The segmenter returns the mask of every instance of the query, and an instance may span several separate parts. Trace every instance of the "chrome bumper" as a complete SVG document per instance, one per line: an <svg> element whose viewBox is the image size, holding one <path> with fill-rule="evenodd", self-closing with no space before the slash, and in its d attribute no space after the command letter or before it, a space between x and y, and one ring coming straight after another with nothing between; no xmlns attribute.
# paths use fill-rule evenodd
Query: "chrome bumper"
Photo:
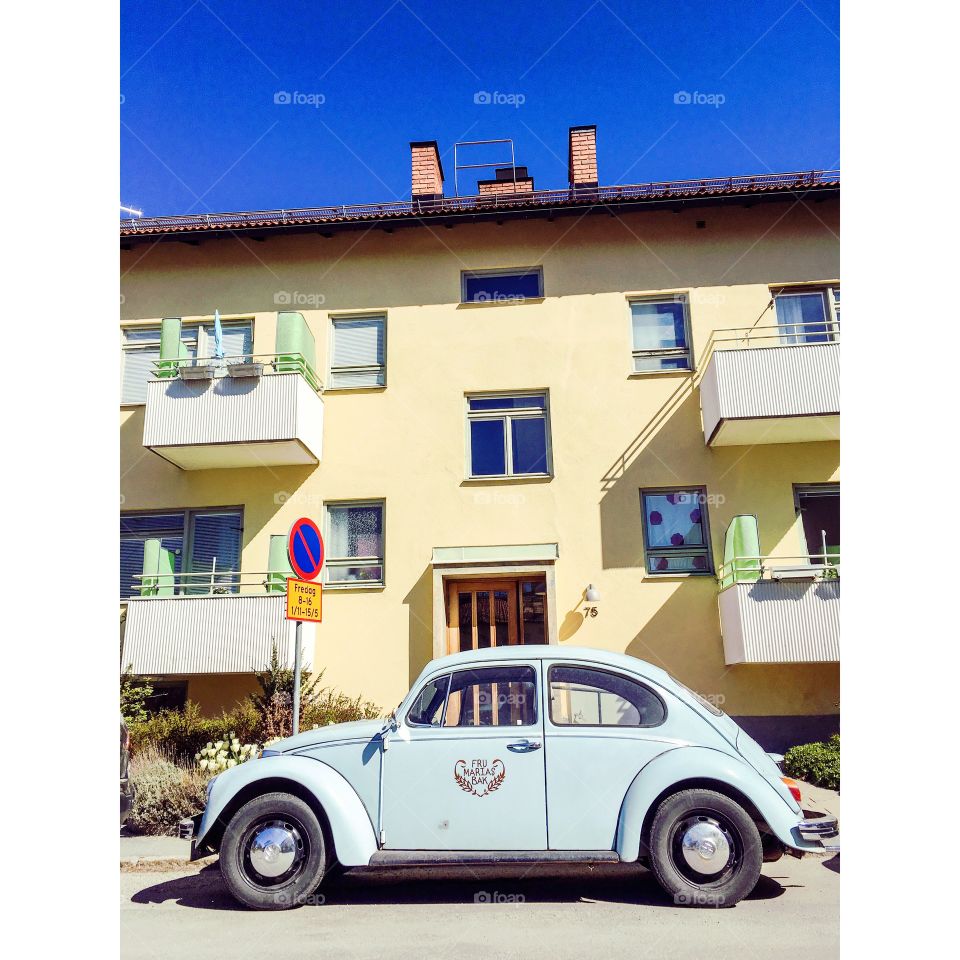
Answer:
<svg viewBox="0 0 960 960"><path fill-rule="evenodd" d="M795 828L801 839L807 843L819 843L818 847L812 848L804 846L801 852L817 856L831 856L840 852L840 845L836 843L832 844L824 841L833 840L839 836L839 820L832 815L801 820Z"/></svg>

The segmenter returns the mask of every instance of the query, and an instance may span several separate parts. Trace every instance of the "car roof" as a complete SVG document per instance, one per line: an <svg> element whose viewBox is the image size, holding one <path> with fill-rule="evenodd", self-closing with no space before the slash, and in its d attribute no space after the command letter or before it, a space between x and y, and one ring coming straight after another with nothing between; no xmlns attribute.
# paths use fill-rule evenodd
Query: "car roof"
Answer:
<svg viewBox="0 0 960 960"><path fill-rule="evenodd" d="M648 662L628 655L594 648L565 646L550 644L522 644L492 647L451 654L434 660L427 664L422 674L440 669L476 666L484 663L517 660L525 661L537 659L587 661L600 665L629 670L661 683L674 683L673 678L663 669Z"/></svg>

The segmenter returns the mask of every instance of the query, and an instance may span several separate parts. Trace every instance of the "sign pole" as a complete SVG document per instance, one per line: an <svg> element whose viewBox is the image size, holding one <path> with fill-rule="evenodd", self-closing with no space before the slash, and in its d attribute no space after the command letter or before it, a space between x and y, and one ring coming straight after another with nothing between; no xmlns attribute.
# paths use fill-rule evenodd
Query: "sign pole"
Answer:
<svg viewBox="0 0 960 960"><path fill-rule="evenodd" d="M300 707L301 663L302 639L302 621L297 620L295 628L295 649L293 685L294 689L292 710L293 708L292 732L294 736L299 733Z"/></svg>

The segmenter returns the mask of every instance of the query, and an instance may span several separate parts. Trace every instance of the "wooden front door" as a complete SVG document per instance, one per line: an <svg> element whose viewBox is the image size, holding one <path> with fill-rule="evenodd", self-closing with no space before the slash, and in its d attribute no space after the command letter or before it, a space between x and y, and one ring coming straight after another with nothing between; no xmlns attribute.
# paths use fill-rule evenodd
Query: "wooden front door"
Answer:
<svg viewBox="0 0 960 960"><path fill-rule="evenodd" d="M512 645L519 642L517 590L517 582L513 580L466 580L447 583L447 650L451 653L495 646Z"/></svg>

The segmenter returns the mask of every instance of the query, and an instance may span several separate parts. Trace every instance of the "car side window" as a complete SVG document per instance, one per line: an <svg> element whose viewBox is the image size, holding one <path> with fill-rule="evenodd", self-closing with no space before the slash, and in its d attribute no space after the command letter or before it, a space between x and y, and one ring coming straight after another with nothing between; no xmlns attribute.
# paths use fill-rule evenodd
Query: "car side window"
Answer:
<svg viewBox="0 0 960 960"><path fill-rule="evenodd" d="M445 727L511 726L529 726L537 723L537 685L535 669L528 666L499 666L456 672L452 676L443 723Z"/></svg>
<svg viewBox="0 0 960 960"><path fill-rule="evenodd" d="M442 724L443 712L450 678L449 674L432 679L424 685L407 714L407 723L420 726L433 726L438 727Z"/></svg>
<svg viewBox="0 0 960 960"><path fill-rule="evenodd" d="M641 683L618 674L576 666L555 666L549 670L549 706L551 722L558 726L648 727L662 724L666 715L665 705L658 695Z"/></svg>

